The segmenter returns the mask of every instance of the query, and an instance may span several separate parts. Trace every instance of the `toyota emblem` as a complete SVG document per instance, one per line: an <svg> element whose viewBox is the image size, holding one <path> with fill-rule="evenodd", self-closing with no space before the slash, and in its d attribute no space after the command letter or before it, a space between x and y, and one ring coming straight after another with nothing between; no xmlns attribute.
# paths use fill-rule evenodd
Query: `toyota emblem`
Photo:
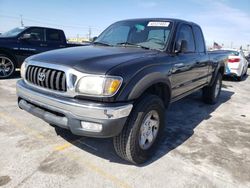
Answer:
<svg viewBox="0 0 250 188"><path fill-rule="evenodd" d="M38 74L38 80L42 82L44 81L46 76L45 77L45 73L41 72Z"/></svg>

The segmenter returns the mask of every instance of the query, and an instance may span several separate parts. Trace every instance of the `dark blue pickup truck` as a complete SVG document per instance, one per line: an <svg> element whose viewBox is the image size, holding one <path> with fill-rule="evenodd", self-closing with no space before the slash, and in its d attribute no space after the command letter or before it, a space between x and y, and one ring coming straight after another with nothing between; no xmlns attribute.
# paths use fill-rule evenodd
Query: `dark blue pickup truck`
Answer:
<svg viewBox="0 0 250 188"><path fill-rule="evenodd" d="M20 28L15 28L7 32L0 35L0 78L7 78L12 76L15 71L15 69L20 67L25 58L32 55L43 52L51 50L63 48L68 47L79 46L79 44L71 44L67 43L65 35L63 31L58 29L49 28L41 27L18 27Z"/></svg>

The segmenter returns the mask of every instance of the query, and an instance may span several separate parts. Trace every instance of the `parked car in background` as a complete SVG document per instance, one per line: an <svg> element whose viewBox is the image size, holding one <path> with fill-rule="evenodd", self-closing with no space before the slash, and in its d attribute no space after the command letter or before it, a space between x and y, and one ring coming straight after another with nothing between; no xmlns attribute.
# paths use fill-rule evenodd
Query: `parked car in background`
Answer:
<svg viewBox="0 0 250 188"><path fill-rule="evenodd" d="M248 61L246 59L242 50L237 50L233 49L235 50L229 50L230 54L228 57L228 60L226 64L225 75L234 76L236 76L239 81L241 81L247 73L248 67Z"/></svg>
<svg viewBox="0 0 250 188"><path fill-rule="evenodd" d="M21 27L15 28L11 30L0 35L0 78L7 78L12 76L16 68L20 68L21 65L25 58L32 55L43 52L56 49L77 46L80 44L72 44L66 42L66 38L64 32L61 30L52 28L40 27L35 27Z"/></svg>
<svg viewBox="0 0 250 188"><path fill-rule="evenodd" d="M18 103L19 107L51 124L68 129L74 134L91 137L112 137L115 150L121 158L136 164L145 162L154 152L155 148L160 145L156 142L164 132L165 122L165 109L172 103L202 88L204 103L215 104L219 99L222 83L222 78L228 54L224 52L206 52L205 42L201 28L196 23L173 19L142 19L126 20L114 23L103 32L91 45L87 46L50 51L27 58L23 64L21 70L22 79L17 82Z"/></svg>
<svg viewBox="0 0 250 188"><path fill-rule="evenodd" d="M244 56L246 57L250 55L250 51L246 50L243 50Z"/></svg>
<svg viewBox="0 0 250 188"><path fill-rule="evenodd" d="M248 62L248 67L250 67L250 53L246 58L246 59Z"/></svg>
<svg viewBox="0 0 250 188"><path fill-rule="evenodd" d="M248 67L250 67L250 51L248 50L243 50L244 54L245 57L248 62Z"/></svg>

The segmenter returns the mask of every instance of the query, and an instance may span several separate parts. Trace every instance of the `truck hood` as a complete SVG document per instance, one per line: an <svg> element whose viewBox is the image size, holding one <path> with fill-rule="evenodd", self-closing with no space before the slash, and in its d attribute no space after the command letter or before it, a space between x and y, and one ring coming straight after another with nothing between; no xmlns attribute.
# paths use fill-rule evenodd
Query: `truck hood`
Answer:
<svg viewBox="0 0 250 188"><path fill-rule="evenodd" d="M97 46L92 45L88 46L76 47L55 50L43 53L30 57L29 60L36 61L39 66L39 62L42 62L67 66L75 69L84 73L97 74L104 74L117 65L141 58L144 58L148 56L151 56L157 53L157 51L147 50L139 48L125 47L115 47Z"/></svg>

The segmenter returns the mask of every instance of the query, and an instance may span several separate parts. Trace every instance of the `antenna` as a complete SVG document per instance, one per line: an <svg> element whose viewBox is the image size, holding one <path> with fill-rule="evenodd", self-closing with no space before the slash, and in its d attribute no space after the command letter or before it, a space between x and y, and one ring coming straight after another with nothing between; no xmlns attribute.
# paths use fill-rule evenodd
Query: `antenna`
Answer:
<svg viewBox="0 0 250 188"><path fill-rule="evenodd" d="M89 27L88 37L90 41L90 38L91 40L92 31L91 27Z"/></svg>
<svg viewBox="0 0 250 188"><path fill-rule="evenodd" d="M24 26L23 19L22 15L20 15L20 20L21 18L20 22L22 27Z"/></svg>

